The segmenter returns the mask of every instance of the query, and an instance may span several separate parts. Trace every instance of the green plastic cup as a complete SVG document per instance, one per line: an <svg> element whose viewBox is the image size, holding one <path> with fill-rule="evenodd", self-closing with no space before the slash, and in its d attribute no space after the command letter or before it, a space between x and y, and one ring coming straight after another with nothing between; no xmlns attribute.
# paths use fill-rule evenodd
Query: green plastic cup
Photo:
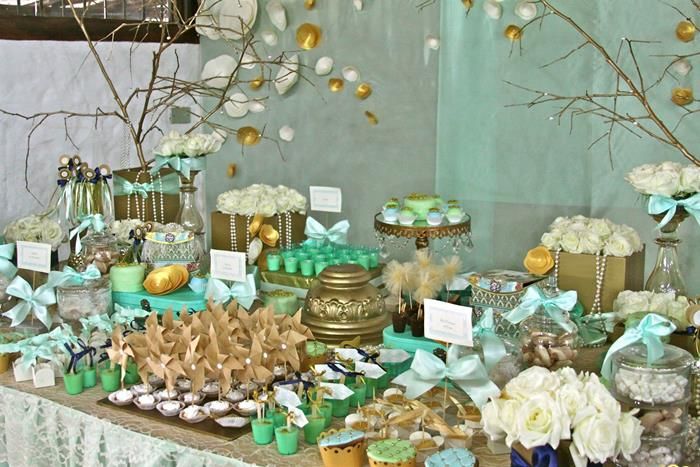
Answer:
<svg viewBox="0 0 700 467"><path fill-rule="evenodd" d="M316 444L318 436L322 433L325 428L325 418L321 415L317 416L311 416L307 417L308 423L303 427L304 433L304 439L306 443L312 444Z"/></svg>
<svg viewBox="0 0 700 467"><path fill-rule="evenodd" d="M347 416L349 412L350 402L350 396L342 400L338 399L332 399L332 413L333 417L343 417Z"/></svg>
<svg viewBox="0 0 700 467"><path fill-rule="evenodd" d="M324 416L325 420L324 428L328 428L330 426L332 421L333 407L332 402L324 401L320 407L320 413Z"/></svg>
<svg viewBox="0 0 700 467"><path fill-rule="evenodd" d="M259 445L266 445L272 443L274 434L274 422L271 420L266 418L258 419L256 418L251 421L253 439L255 443Z"/></svg>
<svg viewBox="0 0 700 467"><path fill-rule="evenodd" d="M139 383L140 379L138 372L138 368L135 362L129 360L126 370L124 380L125 384L134 384Z"/></svg>
<svg viewBox="0 0 700 467"><path fill-rule="evenodd" d="M96 386L97 382L97 372L95 367L89 367L82 370L83 378L83 387L86 389Z"/></svg>
<svg viewBox="0 0 700 467"><path fill-rule="evenodd" d="M365 394L366 399L372 399L375 397L375 393L379 393L378 383L378 379L370 378L365 378L366 388L366 396Z"/></svg>
<svg viewBox="0 0 700 467"><path fill-rule="evenodd" d="M286 419L287 413L279 409L278 409L273 412L273 413L272 417L275 429L282 427L286 425Z"/></svg>
<svg viewBox="0 0 700 467"><path fill-rule="evenodd" d="M281 262L281 256L277 254L271 254L267 255L267 262L268 270L272 272L275 272L280 270Z"/></svg>
<svg viewBox="0 0 700 467"><path fill-rule="evenodd" d="M286 273L288 273L293 274L298 272L299 266L299 261L300 260L295 257L290 257L285 259L284 264L284 268Z"/></svg>
<svg viewBox="0 0 700 467"><path fill-rule="evenodd" d="M80 371L76 373L68 373L64 374L64 384L67 394L72 395L76 395L82 393L84 389L83 378L83 373L84 372Z"/></svg>
<svg viewBox="0 0 700 467"><path fill-rule="evenodd" d="M113 392L119 389L120 385L120 375L121 369L117 365L115 369L103 368L100 371L100 375L101 385L104 391L109 392Z"/></svg>
<svg viewBox="0 0 700 467"><path fill-rule="evenodd" d="M275 436L278 452L282 455L289 455L297 453L298 448L298 443L299 431L297 427L293 426L289 428L286 426L275 428Z"/></svg>
<svg viewBox="0 0 700 467"><path fill-rule="evenodd" d="M364 384L359 384L357 383L350 387L353 391L353 395L349 397L349 405L353 407L357 407L359 405L364 405L365 402L367 386Z"/></svg>

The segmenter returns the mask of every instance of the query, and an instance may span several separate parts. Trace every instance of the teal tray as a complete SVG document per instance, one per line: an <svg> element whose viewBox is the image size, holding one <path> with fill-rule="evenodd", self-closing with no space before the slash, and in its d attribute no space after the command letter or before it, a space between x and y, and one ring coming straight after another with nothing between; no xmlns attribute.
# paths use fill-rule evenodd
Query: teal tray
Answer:
<svg viewBox="0 0 700 467"><path fill-rule="evenodd" d="M177 316L185 305L188 310L201 311L206 309L206 299L203 293L197 293L193 291L188 287L184 287L174 292L166 295L153 295L144 290L139 292L113 292L113 302L125 307L136 308L142 308L141 302L145 299L150 305L152 311L156 311L160 316L171 307Z"/></svg>
<svg viewBox="0 0 700 467"><path fill-rule="evenodd" d="M385 347L390 348L403 349L413 355L417 349L421 349L431 353L437 348L445 348L445 347L432 340L421 337L416 337L412 336L410 330L408 330L402 333L397 333L393 331L393 326L388 326L383 331L383 342Z"/></svg>

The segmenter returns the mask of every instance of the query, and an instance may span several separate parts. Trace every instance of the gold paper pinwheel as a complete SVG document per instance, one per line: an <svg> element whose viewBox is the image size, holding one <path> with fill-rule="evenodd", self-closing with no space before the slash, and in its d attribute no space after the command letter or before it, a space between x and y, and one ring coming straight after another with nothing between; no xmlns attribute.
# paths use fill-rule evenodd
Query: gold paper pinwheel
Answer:
<svg viewBox="0 0 700 467"><path fill-rule="evenodd" d="M162 353L158 361L154 361L151 359L150 367L155 375L161 378L165 381L166 388L171 392L174 388L177 377L185 374L181 362L176 357Z"/></svg>
<svg viewBox="0 0 700 467"><path fill-rule="evenodd" d="M120 381L121 381L123 387L123 381L129 357L133 358L134 354L131 348L124 339L122 335L122 329L120 325L114 328L111 338L112 346L107 351L107 353L111 362L116 365L120 365L121 369Z"/></svg>
<svg viewBox="0 0 700 467"><path fill-rule="evenodd" d="M233 370L242 370L244 367L239 358L235 353L243 353L245 352L225 353L221 352L218 340L213 325L210 329L210 342L206 349L206 357L213 377L218 379L222 393L228 393L231 386Z"/></svg>
<svg viewBox="0 0 700 467"><path fill-rule="evenodd" d="M191 382L191 392L196 393L204 387L206 373L212 370L209 361L205 355L197 353L197 347L201 336L197 336L189 345L183 360L183 369L186 376Z"/></svg>
<svg viewBox="0 0 700 467"><path fill-rule="evenodd" d="M166 331L170 331L174 330L178 328L182 325L182 321L176 320L173 311L171 307L162 315L162 325Z"/></svg>
<svg viewBox="0 0 700 467"><path fill-rule="evenodd" d="M247 356L242 360L243 368L236 372L236 376L239 381L246 383L253 381L267 381L272 375L271 371L263 366L263 348L257 335L253 335L252 338Z"/></svg>
<svg viewBox="0 0 700 467"><path fill-rule="evenodd" d="M134 360L137 366L137 370L142 382L148 385L148 377L150 372L150 368L148 362L150 355L150 349L146 335L141 333L131 333L126 338L127 343L129 344L132 350Z"/></svg>

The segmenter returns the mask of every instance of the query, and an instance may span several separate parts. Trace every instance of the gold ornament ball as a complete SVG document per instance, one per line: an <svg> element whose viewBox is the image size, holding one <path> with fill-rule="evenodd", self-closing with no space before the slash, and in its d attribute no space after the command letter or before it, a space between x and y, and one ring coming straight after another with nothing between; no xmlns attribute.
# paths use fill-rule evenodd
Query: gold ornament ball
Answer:
<svg viewBox="0 0 700 467"><path fill-rule="evenodd" d="M358 99L363 100L368 98L372 93L372 88L370 84L365 82L358 85L355 91L355 95Z"/></svg>
<svg viewBox="0 0 700 467"><path fill-rule="evenodd" d="M249 86L252 90L256 90L260 88L264 83L264 78L263 76L259 76L254 79L250 81Z"/></svg>
<svg viewBox="0 0 700 467"><path fill-rule="evenodd" d="M465 8L466 9L468 10L472 8L473 6L473 0L462 0L462 3Z"/></svg>
<svg viewBox="0 0 700 467"><path fill-rule="evenodd" d="M364 111L365 115L368 121L371 125L377 125L378 123L378 119L376 115L373 112L369 111Z"/></svg>
<svg viewBox="0 0 700 467"><path fill-rule="evenodd" d="M297 29L296 36L296 41L298 46L303 49L308 50L315 48L320 42L322 36L320 27L311 23L304 23Z"/></svg>
<svg viewBox="0 0 700 467"><path fill-rule="evenodd" d="M261 139L261 134L256 128L249 126L238 129L236 137L238 142L242 145L247 146L253 146L259 143Z"/></svg>
<svg viewBox="0 0 700 467"><path fill-rule="evenodd" d="M305 9L310 10L314 8L316 3L315 0L305 0L304 3L304 5Z"/></svg>
<svg viewBox="0 0 700 467"><path fill-rule="evenodd" d="M522 35L522 30L519 26L511 24L505 28L504 33L505 37L506 37L512 41L516 41L521 39Z"/></svg>
<svg viewBox="0 0 700 467"><path fill-rule="evenodd" d="M671 100L678 106L685 106L693 102L694 98L692 89L686 88L677 87L673 89L672 94Z"/></svg>
<svg viewBox="0 0 700 467"><path fill-rule="evenodd" d="M237 165L233 163L232 163L228 165L227 172L228 177L232 178L233 177L236 175L237 169Z"/></svg>
<svg viewBox="0 0 700 467"><path fill-rule="evenodd" d="M688 42L693 41L696 33L696 28L694 24L688 21L682 21L677 24L676 30L676 35L678 39L684 42Z"/></svg>
<svg viewBox="0 0 700 467"><path fill-rule="evenodd" d="M337 78L330 78L328 82L328 86L331 92L338 92L342 91L344 87L344 83L343 79Z"/></svg>

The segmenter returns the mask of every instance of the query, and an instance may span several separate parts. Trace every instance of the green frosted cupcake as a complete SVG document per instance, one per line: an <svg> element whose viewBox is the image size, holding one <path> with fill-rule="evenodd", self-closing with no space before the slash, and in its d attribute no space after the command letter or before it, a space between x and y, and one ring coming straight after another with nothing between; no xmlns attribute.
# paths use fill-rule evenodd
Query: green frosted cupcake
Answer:
<svg viewBox="0 0 700 467"><path fill-rule="evenodd" d="M417 451L411 442L406 440L392 439L388 439L375 442L369 445L367 452L368 459L371 467L415 467Z"/></svg>

